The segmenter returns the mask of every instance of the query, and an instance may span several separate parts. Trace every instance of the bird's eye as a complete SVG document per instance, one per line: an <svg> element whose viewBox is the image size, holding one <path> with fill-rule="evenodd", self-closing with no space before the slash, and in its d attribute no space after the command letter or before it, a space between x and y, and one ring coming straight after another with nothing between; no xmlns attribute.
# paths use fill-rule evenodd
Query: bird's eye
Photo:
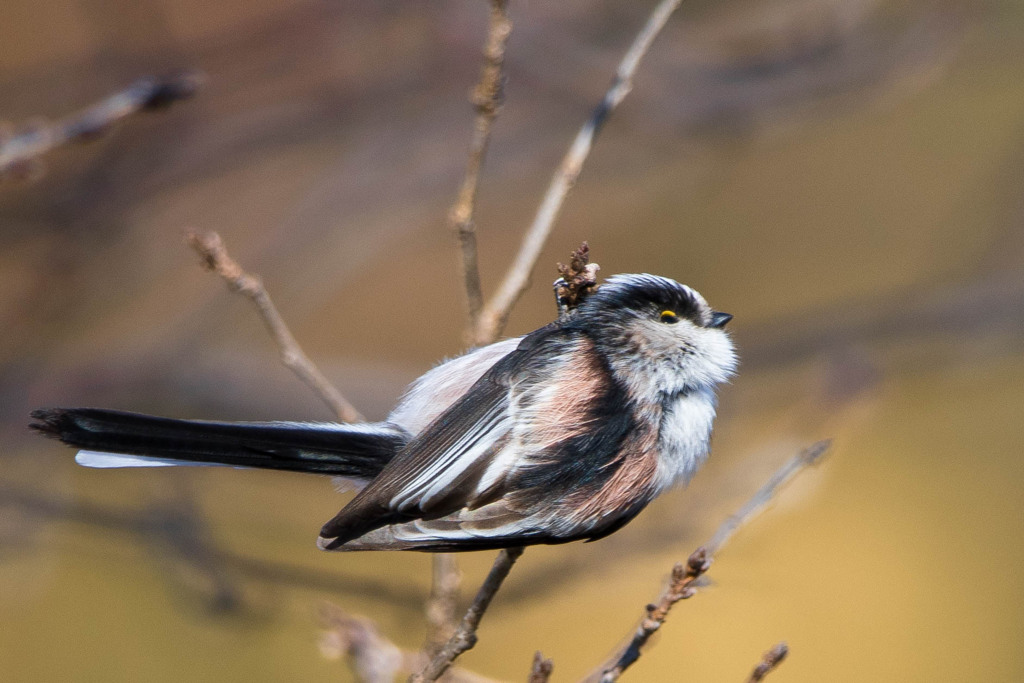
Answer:
<svg viewBox="0 0 1024 683"><path fill-rule="evenodd" d="M668 324L674 324L679 322L679 318L675 312L670 310L665 310L660 313L660 318L661 322Z"/></svg>

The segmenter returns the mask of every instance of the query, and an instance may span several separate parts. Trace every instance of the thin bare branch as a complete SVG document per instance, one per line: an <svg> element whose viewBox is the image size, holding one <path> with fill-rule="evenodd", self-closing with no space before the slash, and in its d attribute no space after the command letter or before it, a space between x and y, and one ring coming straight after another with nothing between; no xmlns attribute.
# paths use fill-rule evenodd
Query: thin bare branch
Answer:
<svg viewBox="0 0 1024 683"><path fill-rule="evenodd" d="M757 683L761 681L772 671L779 666L788 654L788 648L787 643L783 642L776 645L764 654L761 661L753 671L748 679L748 683Z"/></svg>
<svg viewBox="0 0 1024 683"><path fill-rule="evenodd" d="M503 69L506 44L512 28L508 13L508 0L492 0L488 35L484 50L484 61L479 82L473 91L471 99L477 112L464 179L456 201L449 214L449 220L458 238L461 251L461 268L467 297L468 319L468 328L471 332L475 327L483 305L483 297L479 271L474 211L480 173L490 140L492 126L503 101Z"/></svg>
<svg viewBox="0 0 1024 683"><path fill-rule="evenodd" d="M214 232L203 234L188 232L186 236L189 244L203 259L203 265L223 278L232 290L248 297L256 306L260 315L278 346L282 362L319 395L322 399L343 422L361 422L364 418L347 399L331 384L304 353L271 300L259 277L246 272L228 254L220 236Z"/></svg>
<svg viewBox="0 0 1024 683"><path fill-rule="evenodd" d="M454 631L457 620L458 601L462 576L454 555L449 553L439 553L432 556L432 580L431 591L425 607L428 630L425 646L425 651L432 656L438 652L451 636Z"/></svg>
<svg viewBox="0 0 1024 683"><path fill-rule="evenodd" d="M510 548L500 551L489 573L455 632L448 641L421 672L410 677L410 683L427 683L435 681L444 673L461 654L475 646L477 640L476 631L492 599L501 586L516 561L523 554L523 548Z"/></svg>
<svg viewBox="0 0 1024 683"><path fill-rule="evenodd" d="M97 137L119 121L136 113L160 108L193 95L201 83L202 76L195 72L182 72L164 77L145 77L90 107L58 121L34 124L27 130L0 140L0 179L6 176L30 176L39 168L39 157L60 146Z"/></svg>
<svg viewBox="0 0 1024 683"><path fill-rule="evenodd" d="M733 535L739 527L749 522L778 492L783 485L809 466L818 462L830 446L830 441L819 441L805 449L781 466L757 492L734 514L721 525L708 543L694 551L685 565L675 564L669 584L655 603L648 605L643 619L628 643L598 669L584 680L588 683L612 683L639 658L648 640L664 623L672 606L680 600L688 598L695 594L697 580L708 570L714 556Z"/></svg>
<svg viewBox="0 0 1024 683"><path fill-rule="evenodd" d="M664 622L673 605L678 601L692 597L696 591L692 584L710 568L710 557L702 546L692 553L685 565L679 562L674 566L670 583L655 603L647 605L645 615L627 646L614 660L610 665L603 667L596 677L587 678L602 683L611 683L618 680L622 673L639 658L643 647Z"/></svg>
<svg viewBox="0 0 1024 683"><path fill-rule="evenodd" d="M553 671L553 661L550 659L545 659L540 651L536 651L533 661L530 675L528 679L528 683L547 683Z"/></svg>
<svg viewBox="0 0 1024 683"><path fill-rule="evenodd" d="M635 73L642 59L659 33L682 0L662 0L656 7L620 63L612 83L599 104L581 128L553 177L532 224L526 233L517 255L495 295L490 299L481 313L474 335L474 341L478 344L490 343L501 334L513 306L529 285L530 278L541 251L548 238L566 197L578 179L596 137L611 114L631 90Z"/></svg>

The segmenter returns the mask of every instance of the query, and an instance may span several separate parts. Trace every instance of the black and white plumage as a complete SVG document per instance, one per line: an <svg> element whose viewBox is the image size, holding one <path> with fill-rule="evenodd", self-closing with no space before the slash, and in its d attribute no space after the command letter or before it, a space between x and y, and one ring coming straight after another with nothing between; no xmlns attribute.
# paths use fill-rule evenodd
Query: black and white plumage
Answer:
<svg viewBox="0 0 1024 683"><path fill-rule="evenodd" d="M87 466L138 466L148 464L211 464L304 471L340 476L363 487L351 502L323 526L318 545L327 550L380 550L462 551L601 538L624 525L659 494L675 484L688 481L707 455L716 403L714 388L731 375L737 362L731 342L722 328L731 316L713 311L697 292L672 280L646 274L613 276L569 315L524 337L500 341L441 364L416 381L385 423L366 425L286 423L220 423L164 419L95 409L53 409L36 411L34 428L82 449L76 460Z"/></svg>

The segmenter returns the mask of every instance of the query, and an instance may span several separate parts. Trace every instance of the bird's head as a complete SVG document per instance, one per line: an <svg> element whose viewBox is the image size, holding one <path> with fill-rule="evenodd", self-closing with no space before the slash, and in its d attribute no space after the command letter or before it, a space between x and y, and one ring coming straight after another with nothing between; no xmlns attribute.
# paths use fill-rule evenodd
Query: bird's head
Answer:
<svg viewBox="0 0 1024 683"><path fill-rule="evenodd" d="M580 305L574 317L574 323L580 325L594 341L598 349L608 360L615 374L635 395L657 393L670 395L693 390L710 389L729 378L735 370L737 359L730 339L724 328L732 316L712 309L698 292L671 279L647 274L624 274L611 277Z"/></svg>

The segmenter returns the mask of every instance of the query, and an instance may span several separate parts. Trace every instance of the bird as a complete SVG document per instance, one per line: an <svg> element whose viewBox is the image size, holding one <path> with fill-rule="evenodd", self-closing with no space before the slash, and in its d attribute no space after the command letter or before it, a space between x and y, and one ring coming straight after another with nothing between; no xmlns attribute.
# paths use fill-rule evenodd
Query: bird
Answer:
<svg viewBox="0 0 1024 683"><path fill-rule="evenodd" d="M614 275L553 322L529 334L492 343L441 363L413 382L385 422L361 424L300 422L222 422L172 419L97 408L50 408L33 411L31 428L79 449L77 463L95 468L185 465L215 465L328 474L353 485L358 493L319 531L318 547L335 551L392 550L455 552L597 540L622 528L656 497L676 485L687 483L708 456L717 403L716 388L734 375L738 360L725 326L733 316L713 310L696 290L669 278L642 273Z"/></svg>

